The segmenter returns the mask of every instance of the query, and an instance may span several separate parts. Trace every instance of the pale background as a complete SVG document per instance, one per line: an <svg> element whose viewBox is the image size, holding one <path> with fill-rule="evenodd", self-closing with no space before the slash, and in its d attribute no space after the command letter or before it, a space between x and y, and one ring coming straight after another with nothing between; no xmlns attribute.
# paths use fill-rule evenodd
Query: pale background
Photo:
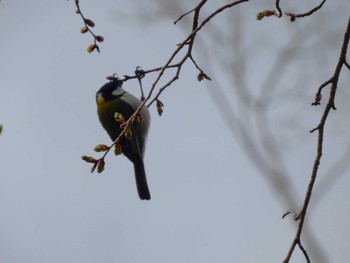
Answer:
<svg viewBox="0 0 350 263"><path fill-rule="evenodd" d="M152 201L138 200L131 163L124 157L107 156L106 171L101 174L89 174L90 165L79 159L83 155L100 156L91 150L97 143L109 143L109 138L98 122L95 103L95 93L105 82L105 76L115 73L131 75L138 64L145 69L161 66L189 31L189 17L175 27L172 22L199 1L146 1L79 1L86 16L96 22L95 33L105 36L105 42L100 45L101 53L87 54L86 49L92 40L90 36L80 34L81 20L75 13L74 1L21 0L2 0L0 4L0 122L4 127L0 140L0 263L34 262L38 263L149 262L175 263L236 262L281 262L288 250L295 232L291 218L280 219L287 209L300 209L316 151L316 135L307 132L318 124L323 107L310 107L317 87L332 75L337 61L350 9L348 1L329 1L319 13L291 24L287 18L272 18L257 22L254 14L266 8L273 8L274 1L260 5L253 1L224 14L198 36L198 45L194 53L200 65L214 79L209 83L196 81L197 72L190 63L186 64L180 79L160 97L165 105L163 116L158 117L155 107L151 108L152 122L146 153L145 161ZM350 256L349 195L350 182L347 158L342 161L338 170L331 168L349 149L348 100L349 72L344 70L337 96L338 112L331 112L326 130L325 153L321 162L320 176L307 218L306 230L318 244L304 244L318 262L346 262ZM288 188L296 205L292 207L251 159L239 136L235 137L230 129L218 92L220 86L234 112L244 120L251 117L235 91L227 95L234 83L220 64L219 52L239 69L246 65L245 84L256 98L267 93L258 91L279 52L296 33L300 29L300 39L292 38L302 45L303 51L286 57L296 59L299 64L290 64L289 70L269 96L280 96L269 109L270 127L279 142L281 157L290 182ZM241 27L241 33L233 36L234 41L242 41L241 52L226 50L227 45L237 47L212 33L230 32ZM128 81L124 87L139 97L137 81ZM251 138L258 138L260 126L248 130ZM314 0L305 7L299 2L299 10L306 11L319 2ZM297 249L292 262L305 262ZM226 1L218 1L216 5L212 3L202 12L208 12ZM144 84L147 91L155 76L148 75ZM284 90L297 91L290 97ZM238 17L241 23L227 22ZM229 119L233 127L236 120Z"/></svg>

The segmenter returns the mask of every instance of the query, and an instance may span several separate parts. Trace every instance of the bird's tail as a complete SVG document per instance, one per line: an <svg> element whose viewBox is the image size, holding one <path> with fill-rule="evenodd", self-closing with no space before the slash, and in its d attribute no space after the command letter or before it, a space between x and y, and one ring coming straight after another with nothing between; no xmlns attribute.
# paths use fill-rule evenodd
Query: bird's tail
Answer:
<svg viewBox="0 0 350 263"><path fill-rule="evenodd" d="M144 167L143 161L141 158L139 161L135 161L134 163L134 167L136 182L138 193L141 200L150 200L150 194L147 182L146 175Z"/></svg>

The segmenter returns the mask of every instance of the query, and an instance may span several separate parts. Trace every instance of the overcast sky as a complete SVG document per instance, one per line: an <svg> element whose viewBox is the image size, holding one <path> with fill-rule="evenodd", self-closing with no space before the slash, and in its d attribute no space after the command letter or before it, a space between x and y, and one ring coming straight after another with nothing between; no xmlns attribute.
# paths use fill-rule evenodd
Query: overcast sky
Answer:
<svg viewBox="0 0 350 263"><path fill-rule="evenodd" d="M146 69L161 66L185 36L181 28L171 24L180 14L148 24L133 23L136 1L127 4L123 1L80 1L83 11L96 22L95 33L105 36L105 42L100 45L101 53L87 54L86 49L92 40L90 36L80 34L81 20L75 13L74 1L20 0L2 0L0 4L0 122L4 127L0 140L0 262L9 263L33 262L38 263L157 262L161 263L250 262L281 262L288 250L295 233L290 219L281 220L281 216L289 207L283 207L257 169L250 163L240 145L228 130L209 92L221 81L217 77L208 85L196 80L197 73L190 64L186 66L180 80L167 90L161 98L165 105L163 117L158 116L155 107L151 107L152 123L146 150L145 163L152 201L140 201L135 186L132 164L124 157L107 156L106 171L101 174L90 174L90 165L80 159L82 155L100 156L91 149L98 143L109 143L109 138L98 122L94 94L106 81L105 77L113 73L131 74L139 64ZM349 201L350 173L346 172L308 218L308 226L314 231L321 246L332 262L345 262L349 257ZM304 130L308 142L295 149L287 167L295 167L295 187L301 195L296 198L300 203L306 188L315 150L316 135L311 136ZM138 81L127 81L124 88L139 97ZM322 160L322 165L331 166L332 154L340 149L330 145L328 159ZM120 10L130 15L124 24L113 15ZM339 13L339 28L345 28L348 11ZM333 48L338 55L343 34L341 30ZM293 262L304 262L297 251ZM146 90L153 79L154 75L145 80ZM272 29L272 34L282 36L286 33ZM314 91L323 80L312 82ZM307 124L312 128L318 119L313 119ZM320 117L322 108L312 112ZM305 109L312 111L310 104L305 104ZM311 103L312 98L305 98L306 103ZM349 10L349 2L342 2ZM256 23L254 15L248 19ZM253 7L252 14L260 10ZM335 65L336 55L330 66ZM325 78L331 76L330 69ZM199 1L192 1L191 7Z"/></svg>

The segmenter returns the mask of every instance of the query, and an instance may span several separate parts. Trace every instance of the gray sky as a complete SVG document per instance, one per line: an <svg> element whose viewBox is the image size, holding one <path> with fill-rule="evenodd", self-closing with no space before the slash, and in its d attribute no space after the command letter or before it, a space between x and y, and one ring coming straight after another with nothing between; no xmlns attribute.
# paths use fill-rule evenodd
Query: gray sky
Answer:
<svg viewBox="0 0 350 263"><path fill-rule="evenodd" d="M101 53L87 54L86 49L92 40L89 36L80 34L81 20L75 13L74 1L36 1L3 0L0 4L0 75L0 122L5 127L0 137L0 262L9 263L34 262L38 263L113 262L175 262L281 262L285 256L295 233L289 219L281 220L281 215L291 207L283 207L264 179L249 161L244 152L225 125L220 112L211 97L211 91L221 80L218 76L208 85L196 80L197 73L188 63L180 78L161 98L165 105L163 117L158 117L155 107L151 107L152 123L146 150L145 164L152 198L149 202L139 200L135 186L132 164L124 157L107 156L106 171L101 174L90 174L90 165L79 159L83 155L100 156L91 149L98 143L110 143L107 135L98 122L95 103L95 93L106 81L104 77L113 73L131 74L138 64L147 69L160 66L167 60L175 47L186 36L182 30L172 24L179 14L167 19L160 19L157 24L121 23L113 15L113 11L121 10L133 15L135 2L127 4L123 1L107 1L97 4L93 1L80 1L85 15L96 22L95 33L105 36L105 42L100 45ZM348 170L311 213L306 221L332 262L343 262L349 258L349 190L350 179ZM301 136L292 139L304 141L290 150L286 165L292 171L296 197L300 205L305 190L314 157L316 136L308 134L308 128L312 128L317 122L322 110L309 107L313 97L301 98L308 123ZM328 153L323 157L321 173L334 163L333 155L346 150L349 139L334 142L329 138L326 142ZM125 88L139 97L138 81L127 81ZM339 28L345 27L347 11L339 13ZM334 41L334 51L337 55L343 34L340 30L338 41ZM315 90L324 79L314 79L310 89ZM339 99L339 111L345 108L346 102ZM293 262L301 262L302 258L297 251ZM145 79L145 85L152 83L154 75ZM276 36L284 36L286 32L272 31ZM206 72L210 75L219 76L219 72ZM251 13L256 13L260 8L254 7ZM329 66L335 65L336 55ZM250 24L256 23L252 15ZM331 76L331 69L324 76ZM248 30L254 34L254 26Z"/></svg>

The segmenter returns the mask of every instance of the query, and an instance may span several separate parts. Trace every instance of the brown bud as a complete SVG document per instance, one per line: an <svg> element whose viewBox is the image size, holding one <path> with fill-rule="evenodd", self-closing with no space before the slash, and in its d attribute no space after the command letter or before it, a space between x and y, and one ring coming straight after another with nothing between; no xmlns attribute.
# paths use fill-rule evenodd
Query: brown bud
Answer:
<svg viewBox="0 0 350 263"><path fill-rule="evenodd" d="M96 35L96 40L99 42L103 42L104 41L104 37L100 35L98 35L97 37Z"/></svg>
<svg viewBox="0 0 350 263"><path fill-rule="evenodd" d="M89 163L96 163L96 159L90 156L85 156L85 155L81 157L83 160Z"/></svg>
<svg viewBox="0 0 350 263"><path fill-rule="evenodd" d="M273 10L264 10L263 12L264 16L268 17L276 14L275 13Z"/></svg>
<svg viewBox="0 0 350 263"><path fill-rule="evenodd" d="M126 139L131 140L132 138L132 131L130 126L128 126L125 131L124 135Z"/></svg>
<svg viewBox="0 0 350 263"><path fill-rule="evenodd" d="M139 114L137 114L135 118L137 122L137 123L141 123L143 121L143 117Z"/></svg>
<svg viewBox="0 0 350 263"><path fill-rule="evenodd" d="M105 162L102 158L98 163L97 166L97 172L100 173L104 171L105 166Z"/></svg>
<svg viewBox="0 0 350 263"><path fill-rule="evenodd" d="M157 100L156 103L157 111L160 117L162 115L163 111L164 104L159 100Z"/></svg>
<svg viewBox="0 0 350 263"><path fill-rule="evenodd" d="M256 16L257 21L258 20L262 20L264 17L264 16L263 12L259 12Z"/></svg>
<svg viewBox="0 0 350 263"><path fill-rule="evenodd" d="M94 163L94 164L91 168L90 170L92 174L94 172L97 166L97 163Z"/></svg>
<svg viewBox="0 0 350 263"><path fill-rule="evenodd" d="M88 32L88 28L85 26L81 28L80 31L83 35L85 33Z"/></svg>
<svg viewBox="0 0 350 263"><path fill-rule="evenodd" d="M90 44L87 49L88 53L91 53L95 50L96 46L95 44Z"/></svg>
<svg viewBox="0 0 350 263"><path fill-rule="evenodd" d="M94 151L99 152L104 152L108 150L109 148L108 146L103 144L98 144L100 145L96 145L94 148Z"/></svg>
<svg viewBox="0 0 350 263"><path fill-rule="evenodd" d="M116 155L120 155L122 152L122 148L120 144L118 143L116 143L114 147L114 154Z"/></svg>
<svg viewBox="0 0 350 263"><path fill-rule="evenodd" d="M95 24L92 20L88 19L85 19L84 21L88 26L93 27L95 26Z"/></svg>
<svg viewBox="0 0 350 263"><path fill-rule="evenodd" d="M94 44L92 44L88 46L87 51L88 52L90 53L94 51L96 47L96 45Z"/></svg>
<svg viewBox="0 0 350 263"><path fill-rule="evenodd" d="M122 114L117 112L114 114L114 118L117 123L124 123L125 121L125 120Z"/></svg>

